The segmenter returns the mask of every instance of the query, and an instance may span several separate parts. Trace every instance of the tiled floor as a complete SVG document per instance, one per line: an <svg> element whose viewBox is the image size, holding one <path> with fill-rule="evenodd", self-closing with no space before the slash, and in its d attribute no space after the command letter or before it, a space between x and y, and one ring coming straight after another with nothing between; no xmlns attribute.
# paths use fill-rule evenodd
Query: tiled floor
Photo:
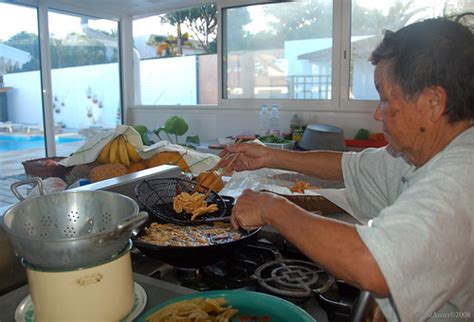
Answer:
<svg viewBox="0 0 474 322"><path fill-rule="evenodd" d="M4 152L0 152L0 207L7 206L18 202L18 200L13 194L10 189L11 184L23 178L26 178L24 168L21 161L35 159L44 157L44 148L38 148L38 149ZM71 143L65 143L61 144L61 150L64 155L69 155L77 150L84 142L73 142ZM23 186L19 190L24 196L29 187Z"/></svg>

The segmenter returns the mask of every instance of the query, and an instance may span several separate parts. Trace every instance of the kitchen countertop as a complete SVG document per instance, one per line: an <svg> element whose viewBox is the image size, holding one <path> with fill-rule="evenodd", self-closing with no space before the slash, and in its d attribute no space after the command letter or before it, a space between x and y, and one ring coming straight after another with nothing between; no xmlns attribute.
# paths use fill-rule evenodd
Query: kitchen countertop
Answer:
<svg viewBox="0 0 474 322"><path fill-rule="evenodd" d="M146 311L155 306L174 297L177 297L197 292L197 291L143 275L134 273L134 281L142 286L145 290L147 294L147 302L145 307L137 319L144 315ZM14 321L14 315L17 308L20 303L25 297L29 295L29 289L27 284L17 289L0 297L0 322L7 322ZM327 322L327 318L326 313L322 310L317 301L315 296L312 296L306 303L304 309L319 322Z"/></svg>
<svg viewBox="0 0 474 322"><path fill-rule="evenodd" d="M143 313L149 309L171 298L180 296L196 292L196 291L146 276L134 273L134 280L144 288L147 294L147 303ZM29 293L28 285L25 285L9 293L0 297L0 322L7 322L14 321L14 314L16 309L19 304Z"/></svg>

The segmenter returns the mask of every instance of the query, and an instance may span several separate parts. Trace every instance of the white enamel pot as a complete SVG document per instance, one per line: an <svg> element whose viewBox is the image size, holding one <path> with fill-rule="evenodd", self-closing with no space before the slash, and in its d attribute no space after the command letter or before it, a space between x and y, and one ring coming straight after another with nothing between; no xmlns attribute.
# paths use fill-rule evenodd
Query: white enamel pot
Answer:
<svg viewBox="0 0 474 322"><path fill-rule="evenodd" d="M130 252L131 243L119 256L112 260L93 267L68 271L47 271L34 268L24 261L22 262L26 268L28 281L35 313L35 321L47 322L73 321L71 322L95 321L108 322L119 321L131 311L135 300L132 268Z"/></svg>

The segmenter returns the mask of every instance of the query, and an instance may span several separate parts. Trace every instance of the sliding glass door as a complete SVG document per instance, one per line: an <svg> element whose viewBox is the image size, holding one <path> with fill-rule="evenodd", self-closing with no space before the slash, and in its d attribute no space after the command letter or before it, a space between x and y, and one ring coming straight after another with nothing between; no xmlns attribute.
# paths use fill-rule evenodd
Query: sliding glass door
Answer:
<svg viewBox="0 0 474 322"><path fill-rule="evenodd" d="M9 191L10 184L19 179L25 177L24 161L55 156L66 157L73 153L91 136L103 129L112 128L122 123L120 80L118 22L116 21L49 9L39 9L35 7L7 3L0 1L0 207L16 201ZM47 29L49 33L43 38L39 36L45 34L38 31Z"/></svg>
<svg viewBox="0 0 474 322"><path fill-rule="evenodd" d="M112 128L121 123L121 111L120 88L118 22L81 15L76 15L55 11L49 11L48 16L50 61L51 65L52 99L52 105L56 138L56 149L57 155L67 156L77 148L76 141L82 137L87 137L104 128Z"/></svg>
<svg viewBox="0 0 474 322"><path fill-rule="evenodd" d="M44 157L45 153L43 118L43 106L41 92L41 84L37 9L32 7L0 3L0 170L0 178L15 178L25 173L21 162L28 159ZM0 203L3 197L0 192Z"/></svg>

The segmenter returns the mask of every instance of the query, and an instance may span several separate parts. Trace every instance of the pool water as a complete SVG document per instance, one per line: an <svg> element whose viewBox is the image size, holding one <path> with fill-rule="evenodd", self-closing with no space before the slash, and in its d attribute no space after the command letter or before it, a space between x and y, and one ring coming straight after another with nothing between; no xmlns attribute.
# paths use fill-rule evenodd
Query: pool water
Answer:
<svg viewBox="0 0 474 322"><path fill-rule="evenodd" d="M0 152L3 152L19 150L24 150L37 148L41 148L45 146L45 141L43 136L18 136L4 135L0 135ZM56 137L56 144L75 142L83 141L85 139L78 138Z"/></svg>

